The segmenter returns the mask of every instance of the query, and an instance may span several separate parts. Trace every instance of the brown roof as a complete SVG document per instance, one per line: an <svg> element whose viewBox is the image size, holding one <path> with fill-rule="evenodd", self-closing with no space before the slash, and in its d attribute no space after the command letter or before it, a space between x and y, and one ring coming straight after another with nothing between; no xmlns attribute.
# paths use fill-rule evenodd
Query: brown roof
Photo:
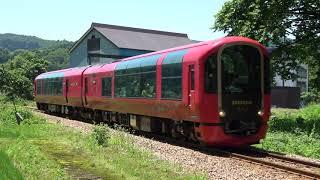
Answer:
<svg viewBox="0 0 320 180"><path fill-rule="evenodd" d="M156 51L170 48L178 46L190 44L195 43L195 41L189 39L187 35L188 34L161 31L129 27L120 26L104 24L96 23L92 23L91 28L83 35L81 39L76 42L73 46L70 51L72 51L77 45L92 29L96 30L108 39L118 47L120 48L135 49L141 50Z"/></svg>

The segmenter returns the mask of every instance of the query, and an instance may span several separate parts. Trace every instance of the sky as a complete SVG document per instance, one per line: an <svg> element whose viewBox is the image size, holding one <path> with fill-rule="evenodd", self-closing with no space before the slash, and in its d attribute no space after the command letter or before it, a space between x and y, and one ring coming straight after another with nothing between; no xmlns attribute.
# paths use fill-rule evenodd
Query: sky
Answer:
<svg viewBox="0 0 320 180"><path fill-rule="evenodd" d="M219 11L226 0L130 0L92 0L88 1L80 0L53 0L49 1L43 0L0 0L0 33L12 33L36 36L44 39L57 40L64 40L76 41L89 29L92 22L149 29L183 33L187 33L190 39L203 41L223 37L225 33L219 32L214 32L210 28L214 22L214 15Z"/></svg>

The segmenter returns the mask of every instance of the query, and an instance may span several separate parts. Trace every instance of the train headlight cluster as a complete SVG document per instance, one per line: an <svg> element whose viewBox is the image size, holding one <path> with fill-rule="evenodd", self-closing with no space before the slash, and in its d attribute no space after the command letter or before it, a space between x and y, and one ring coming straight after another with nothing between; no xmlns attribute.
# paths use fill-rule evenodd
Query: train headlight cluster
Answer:
<svg viewBox="0 0 320 180"><path fill-rule="evenodd" d="M225 117L226 115L226 113L225 112L221 110L219 113L220 118L221 117Z"/></svg>

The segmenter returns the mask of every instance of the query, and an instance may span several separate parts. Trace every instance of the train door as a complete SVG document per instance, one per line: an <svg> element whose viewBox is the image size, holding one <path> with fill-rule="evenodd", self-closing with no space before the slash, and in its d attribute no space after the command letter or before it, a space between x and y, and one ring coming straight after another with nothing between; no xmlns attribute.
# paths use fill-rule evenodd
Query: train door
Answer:
<svg viewBox="0 0 320 180"><path fill-rule="evenodd" d="M65 97L66 103L68 103L69 89L69 79L66 79L65 84Z"/></svg>
<svg viewBox="0 0 320 180"><path fill-rule="evenodd" d="M84 104L85 106L89 103L87 101L88 91L88 77L85 77L84 82Z"/></svg>
<svg viewBox="0 0 320 180"><path fill-rule="evenodd" d="M193 63L192 65L189 65L188 70L189 70L188 75L189 82L188 85L188 105L191 109L192 108L194 107L195 99L195 71Z"/></svg>

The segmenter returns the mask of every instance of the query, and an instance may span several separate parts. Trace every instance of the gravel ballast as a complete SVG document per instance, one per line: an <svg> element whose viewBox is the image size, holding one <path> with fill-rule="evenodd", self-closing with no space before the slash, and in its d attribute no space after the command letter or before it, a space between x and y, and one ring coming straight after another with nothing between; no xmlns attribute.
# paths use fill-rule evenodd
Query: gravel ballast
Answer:
<svg viewBox="0 0 320 180"><path fill-rule="evenodd" d="M143 137L139 136L132 135L133 140L136 146L137 147L151 152L160 159L168 161L173 164L178 164L182 166L185 170L190 171L200 172L206 175L210 179L306 179L303 177L276 169L248 162L241 160L228 157L224 157L217 155L207 154L194 150L166 143L161 142ZM90 133L94 125L78 121L54 116L38 112L34 112L38 115L45 117L49 122L54 123L60 123L66 126L70 127L75 128L85 133Z"/></svg>

